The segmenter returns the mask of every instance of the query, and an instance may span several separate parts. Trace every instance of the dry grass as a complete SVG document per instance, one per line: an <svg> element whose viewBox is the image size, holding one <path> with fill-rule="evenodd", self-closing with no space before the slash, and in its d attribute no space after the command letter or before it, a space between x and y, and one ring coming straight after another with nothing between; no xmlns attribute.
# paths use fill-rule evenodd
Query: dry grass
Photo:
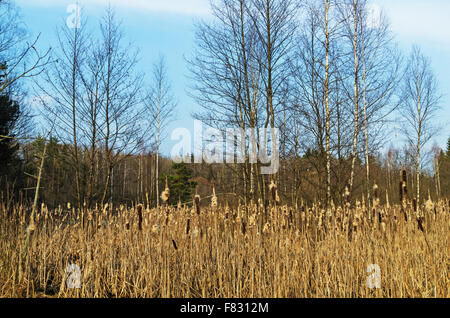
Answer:
<svg viewBox="0 0 450 318"><path fill-rule="evenodd" d="M142 209L142 232L137 209L115 208L99 208L78 213L72 208L49 211L43 206L39 209L28 251L24 251L26 230L29 221L25 209L19 205L9 208L0 206L0 297L449 297L449 206L447 201L441 201L425 207L423 223L425 233L419 230L410 205L407 209L410 216L406 223L399 206L381 206L372 210L374 223L369 223L369 212L358 204L353 210L337 208L328 212L318 207L301 207L297 210L286 207L272 207L267 218L260 206L239 207L236 211L221 207L202 207L200 215L190 208ZM69 273L64 272L69 264L77 264L81 270L81 288L69 289L66 283ZM368 276L367 267L371 264L378 264L381 270L381 289L371 289L366 286Z"/></svg>

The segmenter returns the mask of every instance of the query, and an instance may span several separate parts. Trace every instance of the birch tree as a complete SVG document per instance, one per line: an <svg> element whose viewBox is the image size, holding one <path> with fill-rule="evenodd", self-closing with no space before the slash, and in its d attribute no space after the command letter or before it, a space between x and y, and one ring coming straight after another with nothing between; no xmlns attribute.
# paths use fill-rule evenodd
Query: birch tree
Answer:
<svg viewBox="0 0 450 318"><path fill-rule="evenodd" d="M171 85L168 76L166 62L164 56L160 55L158 59L153 66L152 75L152 82L148 97L146 100L146 108L149 113L151 120L151 125L153 125L156 131L156 155L155 176L156 198L157 207L159 207L159 160L160 146L165 137L163 130L169 121L173 118L176 105L174 97L171 91Z"/></svg>
<svg viewBox="0 0 450 318"><path fill-rule="evenodd" d="M81 89L82 85L81 76L84 61L86 57L87 53L86 41L88 37L83 22L80 27L71 28L65 24L58 29L57 36L58 41L55 56L56 62L51 65L43 72L42 81L34 81L38 90L38 99L43 107L43 114L48 121L55 125L55 132L59 140L69 143L73 145L70 160L73 165L75 173L75 186L76 200L79 207L81 206L83 196L81 187L79 147L80 143L79 129L81 118L81 108L80 99L82 98Z"/></svg>
<svg viewBox="0 0 450 318"><path fill-rule="evenodd" d="M138 51L132 49L130 45L125 45L121 25L115 16L113 9L109 6L100 25L101 35L101 51L102 57L105 62L101 74L103 93L101 109L100 129L99 133L104 145L107 171L101 202L104 203L109 189L110 197L113 198L113 170L123 156L134 152L143 144L144 128L138 123L142 123L141 117L143 104L142 90L143 86L143 74L137 72Z"/></svg>
<svg viewBox="0 0 450 318"><path fill-rule="evenodd" d="M40 37L39 35L29 41L30 36L24 27L24 24L20 17L20 12L16 5L11 0L2 0L0 3L0 93L4 91L9 87L21 79L33 77L38 75L43 71L44 67L51 62L50 54L50 49L44 52L40 52L36 47Z"/></svg>
<svg viewBox="0 0 450 318"><path fill-rule="evenodd" d="M431 67L430 60L423 54L418 46L414 46L410 54L407 64L401 92L401 102L400 113L403 124L403 131L408 143L415 151L416 195L416 205L419 209L420 199L420 174L422 165L421 158L421 153L436 131L436 126L433 121L434 116L440 105L441 97L438 87L438 83Z"/></svg>

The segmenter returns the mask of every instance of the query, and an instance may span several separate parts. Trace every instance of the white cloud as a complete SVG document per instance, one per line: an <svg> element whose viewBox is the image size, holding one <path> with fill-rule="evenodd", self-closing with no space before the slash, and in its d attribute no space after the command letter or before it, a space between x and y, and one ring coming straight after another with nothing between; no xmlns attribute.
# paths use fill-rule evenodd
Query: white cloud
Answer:
<svg viewBox="0 0 450 318"><path fill-rule="evenodd" d="M102 5L103 6L110 4L118 9L146 10L151 12L172 13L191 15L207 15L209 12L209 0L78 0L79 3L85 8ZM18 5L24 7L28 7L32 6L37 7L68 6L69 4L76 3L77 0L31 0L16 0Z"/></svg>
<svg viewBox="0 0 450 318"><path fill-rule="evenodd" d="M428 41L450 45L450 1L446 0L433 0L429 1L417 0L375 0L385 11L390 19L393 31L401 37L411 39L418 43L425 40Z"/></svg>

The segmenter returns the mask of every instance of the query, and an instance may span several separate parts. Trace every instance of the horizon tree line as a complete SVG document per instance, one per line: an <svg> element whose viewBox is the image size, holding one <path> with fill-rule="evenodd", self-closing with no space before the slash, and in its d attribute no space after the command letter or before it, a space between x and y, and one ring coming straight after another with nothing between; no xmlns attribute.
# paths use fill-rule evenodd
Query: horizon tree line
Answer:
<svg viewBox="0 0 450 318"><path fill-rule="evenodd" d="M420 186L427 184L429 191L442 196L441 180L445 178L441 163L447 155L435 148L431 160L433 173L427 176L425 158L430 153L426 147L436 132L433 119L443 100L428 58L415 45L406 59L398 48L386 14L374 12L368 0L211 0L212 19L197 22L195 26L195 51L187 59L190 83L189 94L200 107L193 117L224 132L227 127L252 128L274 141L274 127L281 132L280 147L271 151L280 153L280 170L268 176L257 173L264 164L251 162L248 142L244 146L244 164L198 165L192 167L195 176L201 176L223 193L238 193L244 204L261 202L267 207L269 200L268 185L273 181L277 183L282 200L294 204L324 200L326 208L342 200L342 195L347 189L353 201L362 195L370 205L373 184L386 183L386 192L394 192L395 183L391 176L405 164L415 176L414 187L417 206L425 195ZM42 107L49 139L38 138L32 142L17 141L21 146L22 171L11 177L26 178L24 189L32 188L33 179L27 177L36 166L35 158L42 149L42 143L48 143L46 185L53 193L64 189L64 196L53 195L55 204L64 200L76 202L77 208L98 203L147 200L158 207L161 189L160 176L170 172L170 161L161 155L161 145L166 137L165 127L173 116L177 105L167 73L167 63L162 55L155 63L149 80L138 68L139 52L130 44L126 44L121 24L112 8L108 6L97 30L87 27L87 20L82 20L79 28L59 27L57 45L44 54L39 54L32 43L15 56L6 54L23 45L18 39L19 28L8 28L0 37L1 93L16 99L24 94L19 88L16 95L11 90L28 76L33 78L33 94ZM384 158L379 153L391 137L391 126L399 117L403 123L401 129L407 141L405 149L390 149ZM18 15L14 13L12 0L2 0L0 10L9 25L19 26ZM27 55L34 54L35 64L12 77ZM12 129L1 133L0 142L15 140L16 135ZM380 179L379 171L386 171L385 182Z"/></svg>

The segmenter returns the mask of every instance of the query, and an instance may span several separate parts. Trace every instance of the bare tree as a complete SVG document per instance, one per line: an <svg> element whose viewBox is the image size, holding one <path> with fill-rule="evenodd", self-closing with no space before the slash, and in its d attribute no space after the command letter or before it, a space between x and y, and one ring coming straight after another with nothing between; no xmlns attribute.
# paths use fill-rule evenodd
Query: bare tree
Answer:
<svg viewBox="0 0 450 318"><path fill-rule="evenodd" d="M29 36L26 31L24 24L21 20L20 14L18 9L12 1L8 0L0 1L0 92L5 90L20 79L36 76L41 73L44 67L49 64L51 60L49 55L50 49L42 54L36 49L36 45L39 39L39 35L30 42L26 40Z"/></svg>
<svg viewBox="0 0 450 318"><path fill-rule="evenodd" d="M311 167L317 172L316 180L305 178L315 188L320 190L316 193L327 197L326 203L331 205L332 193L332 179L333 173L332 158L335 153L339 159L344 145L341 137L347 135L342 129L345 120L341 120L342 112L342 97L339 92L343 79L339 70L343 63L343 53L340 47L342 23L336 13L337 6L335 1L326 1L318 3L310 0L305 8L305 15L298 39L296 51L296 58L293 66L297 101L295 106L298 110L300 115L299 124L302 128L304 137L301 144Z"/></svg>
<svg viewBox="0 0 450 318"><path fill-rule="evenodd" d="M70 160L73 164L75 172L75 187L76 199L79 207L81 206L83 197L81 186L80 173L80 156L79 152L80 140L79 131L80 123L83 119L81 110L82 89L81 73L87 54L87 50L86 41L88 37L85 30L84 23L79 27L70 28L64 22L64 26L60 27L57 32L58 44L55 54L56 62L52 64L43 72L42 81L36 80L35 84L39 91L37 95L40 102L44 108L44 115L50 123L55 124L55 131L59 139L73 145Z"/></svg>
<svg viewBox="0 0 450 318"><path fill-rule="evenodd" d="M101 140L99 132L101 128L101 106L103 102L104 94L104 88L102 85L102 72L105 62L102 53L101 47L96 39L91 39L90 44L89 56L85 61L83 71L79 73L83 84L80 88L83 98L80 99L80 106L79 111L81 116L80 127L80 131L86 138L84 146L85 150L88 154L87 159L89 168L86 193L87 197L87 203L90 207L94 198L98 196L96 189L100 187L95 177L98 172L96 168L96 160L98 156L99 148L99 143Z"/></svg>
<svg viewBox="0 0 450 318"><path fill-rule="evenodd" d="M346 95L350 104L353 104L352 116L353 122L350 178L349 185L351 195L354 188L355 165L357 157L365 153L366 178L366 188L368 199L370 199L370 173L369 152L379 150L379 143L385 138L380 133L388 115L395 109L397 104L391 99L397 86L400 62L389 27L389 23L383 13L376 15L372 13L367 0L347 0L338 5L340 17L345 22L344 37L348 43L341 43L350 53L348 59L341 72ZM346 65L353 70L346 75ZM359 138L360 133L364 133L363 138Z"/></svg>
<svg viewBox="0 0 450 318"><path fill-rule="evenodd" d="M143 75L136 72L138 52L132 50L130 46L123 46L123 35L120 26L115 17L113 9L109 6L100 26L102 36L101 45L101 56L105 62L101 73L102 85L104 94L101 107L101 121L99 132L103 142L106 156L106 164L107 168L105 185L101 202L105 201L109 188L111 199L113 194L113 170L123 154L132 153L137 150L143 141L143 127L139 126L142 106Z"/></svg>
<svg viewBox="0 0 450 318"><path fill-rule="evenodd" d="M169 121L173 118L176 105L174 98L171 92L171 85L168 78L166 62L164 56L160 55L158 59L153 66L152 79L152 85L150 89L149 95L146 101L146 108L149 113L150 125L155 126L156 134L156 160L155 175L156 197L157 207L159 207L159 154L161 142L166 138L162 131L166 126Z"/></svg>
<svg viewBox="0 0 450 318"><path fill-rule="evenodd" d="M262 75L261 65L256 58L258 48L255 24L250 17L248 3L243 0L221 0L210 3L215 20L213 23L201 22L197 24L196 40L197 48L194 56L189 62L192 82L193 82L191 94L204 111L193 116L198 119L225 132L227 127L236 126L243 130L249 127L256 128L263 120L261 99ZM239 167L229 166L233 170L236 177L241 177L244 201L255 194L254 178L255 166L249 163L248 145L244 144L245 150L243 154L245 163ZM259 186L259 190L262 191L263 186Z"/></svg>
<svg viewBox="0 0 450 318"><path fill-rule="evenodd" d="M404 79L401 94L401 106L399 110L403 124L403 131L411 148L415 149L416 187L416 206L419 207L420 199L420 172L422 167L421 154L426 144L432 137L436 131L433 121L433 117L440 104L441 96L438 90L438 84L430 64L430 60L422 54L419 47L413 46L405 71Z"/></svg>
<svg viewBox="0 0 450 318"><path fill-rule="evenodd" d="M211 2L214 21L197 23L197 50L194 56L189 62L193 82L191 94L205 111L194 116L209 125L225 131L227 127L234 126L244 130L251 127L259 133L259 127L263 127L265 134L267 129L271 129L271 139L275 141L273 128L277 126L276 112L286 106L286 82L291 73L288 69L288 61L291 54L293 35L295 31L296 8L293 1L267 0L246 1L242 0L222 0ZM241 180L244 200L250 199L256 200L258 196L265 201L265 181L262 175L256 175L261 163L254 163L249 154L250 145L245 144L243 154L243 164L239 166L229 166ZM277 153L278 149L272 149L272 153Z"/></svg>
<svg viewBox="0 0 450 318"><path fill-rule="evenodd" d="M388 139L382 133L378 133L383 131L384 124L388 122L387 118L398 106L398 101L394 101L394 95L398 87L400 75L400 55L396 49L387 19L383 12L377 15L370 11L367 2L363 2L361 10L361 23L362 79L362 95L364 122L364 140L366 175L366 187L368 202L370 204L371 195L370 172L370 162L369 151L376 152L383 143L382 140ZM371 134L369 136L369 125Z"/></svg>
<svg viewBox="0 0 450 318"><path fill-rule="evenodd" d="M283 86L291 75L289 68L289 63L294 42L293 40L297 27L296 18L300 1L284 0L253 0L253 7L249 10L249 14L256 27L255 28L258 37L260 49L257 58L262 70L262 78L264 86L264 95L266 99L266 120L264 126L265 131L270 126L272 141L272 153L277 153L274 131L276 121L274 114L287 106L282 104L285 100ZM274 174L271 178L276 178Z"/></svg>

